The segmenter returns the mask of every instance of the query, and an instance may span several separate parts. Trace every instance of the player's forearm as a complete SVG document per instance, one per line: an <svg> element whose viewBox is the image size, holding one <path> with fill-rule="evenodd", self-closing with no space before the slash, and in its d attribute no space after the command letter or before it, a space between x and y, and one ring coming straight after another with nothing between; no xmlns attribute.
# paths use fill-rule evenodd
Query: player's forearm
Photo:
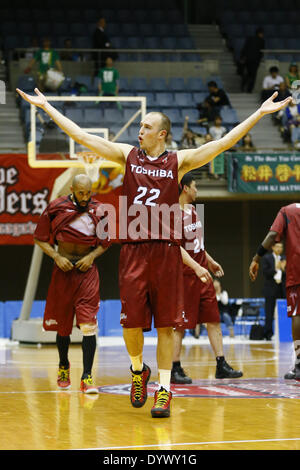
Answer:
<svg viewBox="0 0 300 470"><path fill-rule="evenodd" d="M39 240L35 238L34 240L35 244L39 246L42 250L43 252L54 260L55 260L56 257L60 255L58 253L52 245L47 242L44 242Z"/></svg>
<svg viewBox="0 0 300 470"><path fill-rule="evenodd" d="M93 258L94 260L100 256L106 251L107 251L108 248L104 248L104 247L100 245L100 246L97 247L97 248L90 252L90 254Z"/></svg>
<svg viewBox="0 0 300 470"><path fill-rule="evenodd" d="M264 115L259 108L257 111L256 111L245 120L239 124L235 127L229 132L219 141L221 144L221 151L225 151L231 148L254 127L257 123Z"/></svg>
<svg viewBox="0 0 300 470"><path fill-rule="evenodd" d="M181 251L182 259L184 264L191 268L191 269L195 271L199 266L197 262L195 261L194 260L183 247L180 247Z"/></svg>

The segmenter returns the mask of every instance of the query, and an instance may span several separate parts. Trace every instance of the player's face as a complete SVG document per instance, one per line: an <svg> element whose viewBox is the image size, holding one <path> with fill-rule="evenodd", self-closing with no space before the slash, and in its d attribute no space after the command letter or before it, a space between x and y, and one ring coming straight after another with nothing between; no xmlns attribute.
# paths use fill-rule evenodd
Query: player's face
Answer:
<svg viewBox="0 0 300 470"><path fill-rule="evenodd" d="M74 200L79 208L83 210L87 207L91 198L91 188L80 184L74 188L72 188L72 192Z"/></svg>
<svg viewBox="0 0 300 470"><path fill-rule="evenodd" d="M187 190L187 194L189 198L191 203L196 201L197 193L196 182L194 181L193 180Z"/></svg>
<svg viewBox="0 0 300 470"><path fill-rule="evenodd" d="M165 131L160 130L160 125L161 121L160 117L154 114L148 114L140 124L139 136L138 137L140 148L146 151L152 149L157 145L159 141L164 141L164 137Z"/></svg>

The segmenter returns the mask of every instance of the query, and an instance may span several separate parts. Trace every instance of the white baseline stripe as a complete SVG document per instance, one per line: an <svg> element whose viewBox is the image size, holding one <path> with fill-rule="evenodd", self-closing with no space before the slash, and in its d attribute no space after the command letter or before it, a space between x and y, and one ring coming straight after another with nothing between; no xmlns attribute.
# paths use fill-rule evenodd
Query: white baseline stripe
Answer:
<svg viewBox="0 0 300 470"><path fill-rule="evenodd" d="M194 442L190 443L189 442L181 443L175 443L155 444L149 445L131 446L109 447L86 449L79 449L82 450L114 450L119 449L123 450L130 449L145 449L159 447L157 448L171 446L169 447L190 446L201 446L205 445L226 444L237 444L248 443L271 442L275 442L296 441L300 441L300 437L298 438L294 438L272 439L245 440L221 441Z"/></svg>

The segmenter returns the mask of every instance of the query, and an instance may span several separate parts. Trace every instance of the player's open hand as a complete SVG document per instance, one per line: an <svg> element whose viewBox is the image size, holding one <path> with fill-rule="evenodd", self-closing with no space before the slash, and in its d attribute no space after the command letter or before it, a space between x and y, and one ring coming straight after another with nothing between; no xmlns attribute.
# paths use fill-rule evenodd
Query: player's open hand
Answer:
<svg viewBox="0 0 300 470"><path fill-rule="evenodd" d="M254 281L256 280L259 269L259 263L255 261L252 261L249 268L249 275L251 280Z"/></svg>
<svg viewBox="0 0 300 470"><path fill-rule="evenodd" d="M16 90L22 98L31 104L32 104L39 107L43 107L47 103L47 99L46 98L38 89L39 88L35 88L34 91L37 94L35 95L30 95L17 88Z"/></svg>
<svg viewBox="0 0 300 470"><path fill-rule="evenodd" d="M213 260L209 261L208 262L208 267L211 272L217 277L221 277L224 276L224 272L222 267L220 264Z"/></svg>
<svg viewBox="0 0 300 470"><path fill-rule="evenodd" d="M278 96L278 92L277 91L261 105L260 110L263 114L267 114L276 112L282 109L287 106L291 102L293 98L291 96L283 100L278 102L274 102L274 99Z"/></svg>

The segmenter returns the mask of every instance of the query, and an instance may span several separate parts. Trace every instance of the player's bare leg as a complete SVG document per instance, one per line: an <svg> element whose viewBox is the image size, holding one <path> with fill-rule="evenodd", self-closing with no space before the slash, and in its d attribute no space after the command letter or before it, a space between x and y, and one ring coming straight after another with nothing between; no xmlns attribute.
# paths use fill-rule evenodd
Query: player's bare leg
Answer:
<svg viewBox="0 0 300 470"><path fill-rule="evenodd" d="M224 356L223 347L223 339L221 327L221 323L207 323L206 325L209 339L210 343L215 355L217 363L215 378L239 378L244 374L240 371L235 371L226 361Z"/></svg>
<svg viewBox="0 0 300 470"><path fill-rule="evenodd" d="M162 417L170 417L170 402L172 398L172 394L170 390L171 373L174 345L174 332L172 327L165 328L157 328L158 341L157 344L157 352L158 378L158 387L154 397L154 405L151 410L152 417L160 418Z"/></svg>
<svg viewBox="0 0 300 470"><path fill-rule="evenodd" d="M147 385L150 378L151 372L150 368L145 364L143 362L143 355L144 337L142 328L123 328L123 336L128 353L130 358L131 364L130 368L132 377L132 382L130 398L132 406L139 408L143 406L147 399Z"/></svg>
<svg viewBox="0 0 300 470"><path fill-rule="evenodd" d="M171 375L171 383L180 384L188 384L192 383L192 379L185 374L185 372L181 366L180 357L181 355L182 343L184 336L184 330L177 330L177 328L174 332L174 348L173 361Z"/></svg>
<svg viewBox="0 0 300 470"><path fill-rule="evenodd" d="M292 335L294 344L295 358L295 365L293 369L286 374L285 374L284 378L287 379L293 379L300 380L300 315L295 315L297 316L292 317Z"/></svg>

